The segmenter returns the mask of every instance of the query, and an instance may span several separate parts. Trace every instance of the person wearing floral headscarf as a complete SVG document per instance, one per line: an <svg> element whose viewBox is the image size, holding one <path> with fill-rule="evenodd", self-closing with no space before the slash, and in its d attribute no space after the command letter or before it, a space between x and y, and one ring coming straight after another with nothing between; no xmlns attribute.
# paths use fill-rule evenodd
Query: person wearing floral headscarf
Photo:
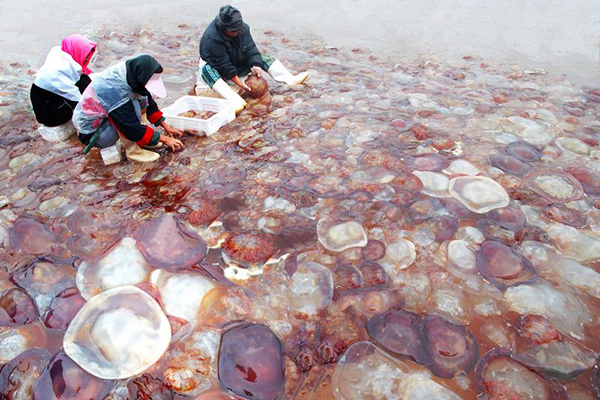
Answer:
<svg viewBox="0 0 600 400"><path fill-rule="evenodd" d="M43 65L37 73L30 92L30 97L34 113L38 122L48 127L56 127L64 124L71 120L74 108L79 101L84 90L91 81L89 77L91 71L88 66L96 50L96 43L81 35L75 34L63 38L61 46L54 46L48 54Z"/></svg>

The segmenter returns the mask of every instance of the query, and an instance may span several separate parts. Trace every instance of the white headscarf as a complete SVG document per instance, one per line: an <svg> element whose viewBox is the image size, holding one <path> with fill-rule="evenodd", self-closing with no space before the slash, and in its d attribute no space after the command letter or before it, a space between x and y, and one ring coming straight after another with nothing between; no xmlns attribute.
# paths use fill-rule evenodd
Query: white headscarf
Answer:
<svg viewBox="0 0 600 400"><path fill-rule="evenodd" d="M81 77L82 73L82 67L73 59L71 55L61 50L61 47L57 46L51 49L43 65L38 72L34 82L36 86L49 91L67 99L75 101L79 101L81 97L79 90L75 85Z"/></svg>

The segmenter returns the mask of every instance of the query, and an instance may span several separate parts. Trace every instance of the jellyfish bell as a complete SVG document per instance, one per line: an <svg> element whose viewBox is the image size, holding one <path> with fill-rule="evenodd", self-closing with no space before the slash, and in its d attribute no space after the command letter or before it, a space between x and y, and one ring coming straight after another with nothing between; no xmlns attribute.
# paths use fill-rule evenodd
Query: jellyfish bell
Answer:
<svg viewBox="0 0 600 400"><path fill-rule="evenodd" d="M124 379L141 373L157 361L167 349L171 338L171 330L168 320L155 300L140 289L133 286L121 286L101 293L90 299L80 310L70 323L63 340L65 353L87 372L102 379Z"/></svg>
<svg viewBox="0 0 600 400"><path fill-rule="evenodd" d="M465 326L455 324L440 316L431 314L424 317L421 324L426 347L431 361L428 367L436 376L444 378L452 378L460 372L470 372L475 366L479 357L479 345L473 333Z"/></svg>
<svg viewBox="0 0 600 400"><path fill-rule="evenodd" d="M258 398L266 400L277 400L282 394L284 389L285 377L284 371L285 359L283 348L281 343L275 334L265 325L244 323L229 328L222 334L219 349L218 377L221 384L235 394L248 398Z"/></svg>
<svg viewBox="0 0 600 400"><path fill-rule="evenodd" d="M541 375L514 359L508 349L497 348L491 350L479 360L475 370L476 387L480 395L486 395L492 398L500 396L511 396L514 398L533 398L543 400L565 400L569 398L564 387L552 381L548 380Z"/></svg>
<svg viewBox="0 0 600 400"><path fill-rule="evenodd" d="M138 247L148 262L152 265L162 268L172 270L183 269L194 265L202 261L205 257L207 253L207 246L198 234L187 228L175 217L170 214L164 214L159 217L144 224L136 230L135 237Z"/></svg>
<svg viewBox="0 0 600 400"><path fill-rule="evenodd" d="M367 331L376 343L386 350L396 355L409 357L422 364L430 364L430 358L425 348L422 338L421 326L417 315L400 309L379 314L369 319L367 323Z"/></svg>
<svg viewBox="0 0 600 400"><path fill-rule="evenodd" d="M498 241L486 241L481 246L477 254L477 266L479 271L482 276L501 289L505 289L516 284L531 283L537 281L539 274L531 262L520 254L519 252L508 245Z"/></svg>
<svg viewBox="0 0 600 400"><path fill-rule="evenodd" d="M268 92L269 88L267 81L262 77L260 77L254 74L250 74L244 83L252 90L248 94L253 97L258 99L264 96Z"/></svg>

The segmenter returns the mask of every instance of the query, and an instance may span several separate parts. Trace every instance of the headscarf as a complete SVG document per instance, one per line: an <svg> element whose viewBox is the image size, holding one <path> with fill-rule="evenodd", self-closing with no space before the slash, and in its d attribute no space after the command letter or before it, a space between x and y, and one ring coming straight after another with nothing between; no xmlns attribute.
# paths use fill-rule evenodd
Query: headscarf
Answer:
<svg viewBox="0 0 600 400"><path fill-rule="evenodd" d="M154 73L163 73L163 68L158 61L149 55L141 55L126 61L126 77L128 85L132 88L133 92L147 96L148 94L145 86Z"/></svg>
<svg viewBox="0 0 600 400"><path fill-rule="evenodd" d="M62 41L61 50L72 56L73 60L79 64L82 68L82 72L88 76L92 71L87 66L89 58L86 63L86 58L92 50L96 48L96 43L95 43L83 36L78 34L74 34L64 38Z"/></svg>
<svg viewBox="0 0 600 400"><path fill-rule="evenodd" d="M236 31L242 29L243 25L243 20L240 11L236 8L230 5L225 6L221 7L219 13L216 18L216 24L218 28L222 31L226 30L229 31Z"/></svg>

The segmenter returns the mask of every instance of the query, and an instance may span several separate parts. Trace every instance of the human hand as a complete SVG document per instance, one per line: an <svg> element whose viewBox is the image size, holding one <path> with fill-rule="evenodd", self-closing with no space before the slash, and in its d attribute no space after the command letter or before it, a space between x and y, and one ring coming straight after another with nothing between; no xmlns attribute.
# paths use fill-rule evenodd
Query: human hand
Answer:
<svg viewBox="0 0 600 400"><path fill-rule="evenodd" d="M233 82L239 87L248 92L250 92L252 91L250 87L249 87L237 76L236 76L232 78L232 82Z"/></svg>
<svg viewBox="0 0 600 400"><path fill-rule="evenodd" d="M161 135L159 141L165 144L166 145L174 152L178 151L183 149L184 146L182 142L178 139L165 135Z"/></svg>
<svg viewBox="0 0 600 400"><path fill-rule="evenodd" d="M260 78L262 73L262 69L260 67L254 66L251 69L251 74L253 74Z"/></svg>
<svg viewBox="0 0 600 400"><path fill-rule="evenodd" d="M168 136L175 137L179 137L183 136L184 132L169 125L165 123L163 123L162 126Z"/></svg>

